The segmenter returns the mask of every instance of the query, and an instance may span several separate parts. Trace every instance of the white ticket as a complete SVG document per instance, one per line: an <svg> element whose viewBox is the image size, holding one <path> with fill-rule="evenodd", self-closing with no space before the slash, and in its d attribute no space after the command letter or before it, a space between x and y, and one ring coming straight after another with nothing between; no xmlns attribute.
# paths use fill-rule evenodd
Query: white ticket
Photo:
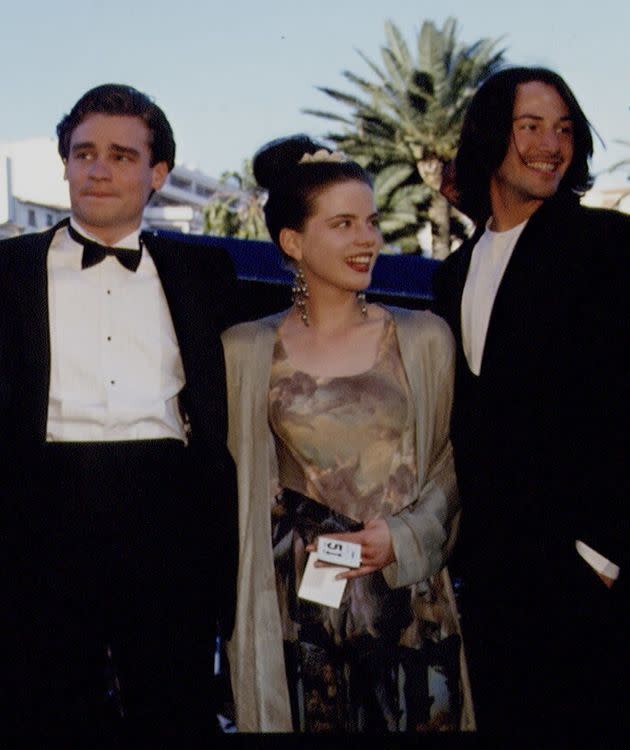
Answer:
<svg viewBox="0 0 630 750"><path fill-rule="evenodd" d="M358 568L361 564L361 545L355 543L333 539L322 536L318 538L317 556L319 560L337 565L341 565L353 568Z"/></svg>
<svg viewBox="0 0 630 750"><path fill-rule="evenodd" d="M325 567L317 568L313 565L318 558L317 553L310 552L298 593L299 597L304 599L335 608L339 607L346 584L346 579L335 580L335 576L340 572L350 570L346 567Z"/></svg>

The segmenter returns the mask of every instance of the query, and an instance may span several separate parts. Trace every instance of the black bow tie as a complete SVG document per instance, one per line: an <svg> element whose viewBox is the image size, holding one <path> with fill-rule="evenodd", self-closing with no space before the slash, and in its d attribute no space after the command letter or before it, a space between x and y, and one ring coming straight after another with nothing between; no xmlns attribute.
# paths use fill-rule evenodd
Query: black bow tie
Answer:
<svg viewBox="0 0 630 750"><path fill-rule="evenodd" d="M86 269L99 263L104 260L107 255L115 256L124 267L133 272L137 270L141 260L142 242L140 244L140 249L136 250L124 248L110 247L100 244L85 237L80 234L70 225L68 225L68 231L72 239L83 246L82 265L82 269Z"/></svg>

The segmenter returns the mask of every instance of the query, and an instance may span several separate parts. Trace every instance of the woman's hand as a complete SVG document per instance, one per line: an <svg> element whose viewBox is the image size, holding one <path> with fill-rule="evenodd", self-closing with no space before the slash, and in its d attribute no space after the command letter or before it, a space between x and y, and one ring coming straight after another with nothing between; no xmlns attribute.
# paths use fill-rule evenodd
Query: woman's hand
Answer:
<svg viewBox="0 0 630 750"><path fill-rule="evenodd" d="M367 575L380 570L395 560L394 552L389 527L384 519L375 519L367 522L362 530L355 532L325 534L326 538L341 540L361 545L361 567L352 570L340 572L335 579L349 579ZM316 544L311 544L305 549L309 552L316 552L317 548ZM328 563L317 561L315 567L329 567Z"/></svg>

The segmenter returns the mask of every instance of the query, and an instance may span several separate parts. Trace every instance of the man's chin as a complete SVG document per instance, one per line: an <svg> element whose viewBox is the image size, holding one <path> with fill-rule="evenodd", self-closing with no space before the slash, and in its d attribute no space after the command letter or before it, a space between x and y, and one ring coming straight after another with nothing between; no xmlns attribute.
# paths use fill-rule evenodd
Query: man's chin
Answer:
<svg viewBox="0 0 630 750"><path fill-rule="evenodd" d="M92 227L100 229L110 229L115 228L127 222L127 219L109 211L102 210L100 211L75 211L73 208L72 214L76 221L87 228Z"/></svg>
<svg viewBox="0 0 630 750"><path fill-rule="evenodd" d="M560 184L555 182L554 184L537 188L537 189L532 191L531 194L532 199L537 200L546 200L554 196L558 191Z"/></svg>

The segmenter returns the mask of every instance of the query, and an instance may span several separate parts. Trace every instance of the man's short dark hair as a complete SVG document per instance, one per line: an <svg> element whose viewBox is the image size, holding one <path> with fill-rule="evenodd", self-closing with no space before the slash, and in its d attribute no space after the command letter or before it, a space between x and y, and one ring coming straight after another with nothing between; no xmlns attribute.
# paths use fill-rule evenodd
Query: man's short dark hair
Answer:
<svg viewBox="0 0 630 750"><path fill-rule="evenodd" d="M478 223L485 221L491 215L490 198L490 180L505 158L513 131L513 112L517 86L524 83L538 81L554 87L567 106L573 123L574 153L571 163L558 188L558 192L582 194L592 186L593 180L588 164L593 152L593 143L590 124L572 92L562 77L549 69L537 67L508 67L494 74L484 81L469 104L462 129L455 165L457 187L461 210Z"/></svg>
<svg viewBox="0 0 630 750"><path fill-rule="evenodd" d="M151 166L161 162L167 162L169 171L173 169L175 161L175 143L172 129L163 111L145 94L128 85L116 84L104 84L88 91L81 97L68 114L64 116L57 126L58 150L61 157L65 162L69 155L71 136L74 130L88 115L97 114L138 117L144 122L150 133Z"/></svg>

